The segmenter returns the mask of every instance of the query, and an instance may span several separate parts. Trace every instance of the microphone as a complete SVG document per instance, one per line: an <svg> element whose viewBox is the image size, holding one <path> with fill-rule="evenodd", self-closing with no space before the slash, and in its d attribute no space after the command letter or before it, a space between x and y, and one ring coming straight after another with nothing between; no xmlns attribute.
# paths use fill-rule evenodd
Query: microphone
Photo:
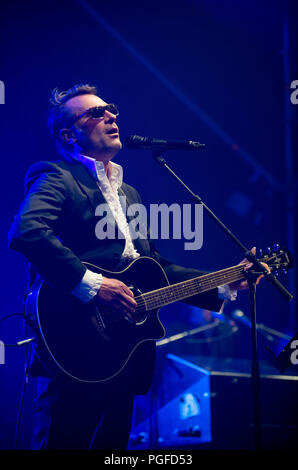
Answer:
<svg viewBox="0 0 298 470"><path fill-rule="evenodd" d="M205 147L205 144L201 144L200 142L191 141L187 141L167 140L154 138L144 137L136 135L131 135L126 138L126 147L131 149L152 150L190 150L195 151L200 150Z"/></svg>

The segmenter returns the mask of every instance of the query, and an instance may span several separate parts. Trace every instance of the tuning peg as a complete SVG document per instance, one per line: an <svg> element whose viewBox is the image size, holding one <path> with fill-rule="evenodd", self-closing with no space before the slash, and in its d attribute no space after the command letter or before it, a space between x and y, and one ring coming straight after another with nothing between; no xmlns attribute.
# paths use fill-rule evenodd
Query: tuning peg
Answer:
<svg viewBox="0 0 298 470"><path fill-rule="evenodd" d="M285 274L287 274L287 270L285 269L284 269L281 271Z"/></svg>
<svg viewBox="0 0 298 470"><path fill-rule="evenodd" d="M266 254L271 254L271 248L269 247L268 246L265 250Z"/></svg>
<svg viewBox="0 0 298 470"><path fill-rule="evenodd" d="M274 277L279 277L279 272L280 271L276 270L272 273L276 276Z"/></svg>
<svg viewBox="0 0 298 470"><path fill-rule="evenodd" d="M274 243L276 244L273 244L273 248L274 252L278 251L280 249L280 245L278 243Z"/></svg>

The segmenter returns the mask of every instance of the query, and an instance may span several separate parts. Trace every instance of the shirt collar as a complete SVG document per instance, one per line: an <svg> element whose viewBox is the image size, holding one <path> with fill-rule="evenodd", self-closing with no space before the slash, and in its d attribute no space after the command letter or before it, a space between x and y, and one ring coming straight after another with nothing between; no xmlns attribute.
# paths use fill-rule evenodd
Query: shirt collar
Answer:
<svg viewBox="0 0 298 470"><path fill-rule="evenodd" d="M123 180L123 170L122 166L110 161L110 169L109 178L107 178L103 162L88 156L80 154L73 154L72 157L76 160L82 163L89 171L95 180L100 182L104 182L108 179L111 185L117 189L121 187Z"/></svg>

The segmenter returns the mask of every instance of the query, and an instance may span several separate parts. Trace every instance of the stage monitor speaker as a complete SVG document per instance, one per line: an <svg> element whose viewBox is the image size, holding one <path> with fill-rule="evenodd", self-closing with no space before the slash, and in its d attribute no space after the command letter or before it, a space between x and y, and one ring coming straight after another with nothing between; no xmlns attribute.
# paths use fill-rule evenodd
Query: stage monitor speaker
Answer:
<svg viewBox="0 0 298 470"><path fill-rule="evenodd" d="M150 393L145 396L138 396L135 403L133 423L129 445L129 449L190 449L194 448L217 449L254 449L253 428L253 401L250 371L251 364L249 360L187 356L178 356L170 353L163 357L159 357L155 379ZM261 420L262 442L264 449L290 449L297 448L298 438L298 377L295 373L281 374L267 362L260 361L261 381Z"/></svg>

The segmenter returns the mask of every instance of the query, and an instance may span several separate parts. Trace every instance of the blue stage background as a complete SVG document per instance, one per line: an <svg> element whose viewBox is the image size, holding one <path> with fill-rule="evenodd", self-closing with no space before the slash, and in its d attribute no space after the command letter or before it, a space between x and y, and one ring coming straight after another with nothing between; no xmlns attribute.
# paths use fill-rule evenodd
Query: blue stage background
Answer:
<svg viewBox="0 0 298 470"><path fill-rule="evenodd" d="M168 163L247 246L267 247L277 242L291 245L292 250L297 251L297 107L290 103L290 83L284 77L284 54L289 52L290 80L298 79L297 60L297 35L293 26L298 19L292 2L287 13L285 1L194 0L154 2L50 1L40 2L13 2L1 7L1 57L0 78L5 84L5 105L0 105L1 135L0 144L2 163L1 277L2 297L0 316L23 311L23 300L27 279L26 262L21 256L7 249L7 232L23 196L23 180L27 167L39 160L53 160L57 158L56 150L47 132L46 122L49 91L53 88L66 89L76 83L85 82L97 85L102 99L120 106L119 126L122 139L131 134L183 140L199 140L207 145L201 153L171 152L167 154ZM145 203L189 203L188 196L153 159L149 151L131 151L124 149L114 160L124 166L124 180L138 189ZM163 255L179 264L213 271L237 263L244 257L205 213L203 248L197 251L184 251L184 240L157 241L157 245ZM25 349L6 348L6 364L0 366L1 387L0 416L0 448L11 448L23 380ZM258 290L258 321L292 336L297 329L297 312L272 287L264 282ZM216 357L250 358L250 329L239 323L237 332L220 341L193 344L193 354L204 354ZM169 335L209 322L202 313L179 304L165 309L162 315ZM32 422L33 380L26 393L20 436L20 449L28 446ZM13 343L25 337L21 317L13 317L0 324L0 339L6 343ZM246 292L239 295L239 301L226 305L227 329L236 307L249 317L249 296ZM259 358L266 359L265 345L269 345L277 354L284 343L260 336ZM286 151L287 135L284 128L288 122L292 130L293 163ZM284 50L285 16L289 21L290 49ZM295 294L295 273L281 279ZM289 211L289 199L294 203L294 218Z"/></svg>

